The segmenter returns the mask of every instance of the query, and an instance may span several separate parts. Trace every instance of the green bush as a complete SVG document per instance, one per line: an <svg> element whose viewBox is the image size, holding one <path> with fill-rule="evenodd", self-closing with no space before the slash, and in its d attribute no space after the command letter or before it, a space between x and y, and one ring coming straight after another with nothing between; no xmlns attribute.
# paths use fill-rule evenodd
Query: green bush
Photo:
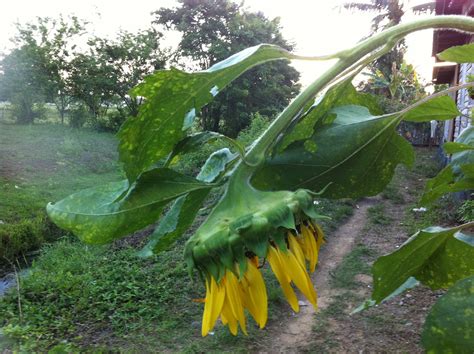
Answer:
<svg viewBox="0 0 474 354"><path fill-rule="evenodd" d="M11 105L12 111L12 116L16 118L16 123L21 124L32 124L35 119L41 119L45 117L46 113L46 109L43 103L32 103L22 100L14 100Z"/></svg>
<svg viewBox="0 0 474 354"><path fill-rule="evenodd" d="M6 223L0 224L0 263L6 259L12 260L13 258L32 250L39 248L43 243L57 239L62 232L49 220L45 214L27 219L21 219L20 221L13 223Z"/></svg>
<svg viewBox="0 0 474 354"><path fill-rule="evenodd" d="M467 200L463 202L463 204L458 208L458 212L459 218L462 222L470 222L474 220L474 200Z"/></svg>
<svg viewBox="0 0 474 354"><path fill-rule="evenodd" d="M84 105L80 104L79 104L75 106L69 111L69 125L74 128L81 128L85 124L88 119L89 114L87 109Z"/></svg>
<svg viewBox="0 0 474 354"><path fill-rule="evenodd" d="M206 144L201 148L185 155L177 163L177 169L184 173L191 175L195 175L198 174L201 167L212 152L216 151L222 148L227 147L233 150L231 146L227 143L219 140L210 144ZM240 132L237 139L240 143L246 147L253 143L258 136L267 128L270 122L268 118L257 113L252 116L250 126Z"/></svg>
<svg viewBox="0 0 474 354"><path fill-rule="evenodd" d="M104 132L117 132L120 128L120 127L127 118L125 114L119 111L115 110L110 110L105 116L98 117L94 127L97 131Z"/></svg>

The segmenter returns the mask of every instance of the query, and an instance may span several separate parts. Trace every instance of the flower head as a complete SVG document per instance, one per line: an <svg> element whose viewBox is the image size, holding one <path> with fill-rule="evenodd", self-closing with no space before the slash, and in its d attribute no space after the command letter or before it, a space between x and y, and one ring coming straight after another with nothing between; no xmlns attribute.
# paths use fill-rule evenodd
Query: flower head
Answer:
<svg viewBox="0 0 474 354"><path fill-rule="evenodd" d="M189 241L186 250L186 257L189 263L199 270L205 280L206 288L202 326L202 335L205 336L211 331L219 317L224 325L228 326L231 333L237 335L239 326L243 333L247 334L246 311L251 315L261 329L266 325L268 308L267 293L263 277L259 265L258 259L266 259L281 287L284 295L294 312L300 311L298 301L294 288L298 288L313 306L317 307L317 295L310 278L310 272L314 272L317 264L319 249L323 241L323 234L320 228L313 220L317 216L314 212L309 194L304 191L286 192L262 193L258 207L249 204L245 214L232 219L228 216L219 215L217 219L220 223L214 223L210 230L204 225L204 233L197 232ZM212 214L206 222L213 221Z"/></svg>

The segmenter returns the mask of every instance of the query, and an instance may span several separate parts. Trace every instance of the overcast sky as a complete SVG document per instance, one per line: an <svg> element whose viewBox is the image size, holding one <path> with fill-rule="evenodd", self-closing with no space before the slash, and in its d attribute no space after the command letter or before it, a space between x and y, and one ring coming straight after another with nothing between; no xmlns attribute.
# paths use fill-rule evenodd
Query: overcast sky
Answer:
<svg viewBox="0 0 474 354"><path fill-rule="evenodd" d="M310 55L323 55L350 47L369 33L372 14L349 13L338 6L346 1L338 0L245 0L245 6L252 11L262 11L269 18L280 17L284 37L296 43L297 53ZM153 18L149 13L161 7L174 7L176 0L141 0L133 2L120 0L12 0L9 5L3 4L0 13L0 51L11 47L9 40L14 34L14 22L29 22L37 16L46 16L55 17L61 14L74 14L91 22L95 34L103 36L112 36L120 28L131 31L147 27ZM407 61L414 64L420 75L428 82L431 78L431 59L432 31L428 30L410 36L407 40L408 48ZM302 73L301 82L306 85L310 82L327 67L330 63L295 63L296 68ZM426 1L410 1L410 6ZM167 43L172 44L174 40L170 39Z"/></svg>

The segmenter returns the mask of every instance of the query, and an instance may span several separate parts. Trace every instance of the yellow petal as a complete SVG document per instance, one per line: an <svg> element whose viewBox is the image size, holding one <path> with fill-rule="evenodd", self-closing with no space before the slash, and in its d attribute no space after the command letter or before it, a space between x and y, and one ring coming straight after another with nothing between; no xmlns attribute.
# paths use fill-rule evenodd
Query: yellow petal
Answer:
<svg viewBox="0 0 474 354"><path fill-rule="evenodd" d="M315 236L311 228L309 228L304 225L301 226L302 230L303 238L305 239L305 243L308 248L309 259L308 259L310 263L310 272L314 272L315 270L318 259L318 249L316 241Z"/></svg>
<svg viewBox="0 0 474 354"><path fill-rule="evenodd" d="M244 277L245 283L247 285L245 291L246 295L246 306L261 329L266 325L268 314L268 301L266 289L262 274L252 261L249 260L248 269Z"/></svg>
<svg viewBox="0 0 474 354"><path fill-rule="evenodd" d="M241 292L239 282L237 278L231 271L227 271L226 276L225 286L226 290L226 300L229 304L230 308L235 319L237 319L243 332L247 335L246 326L246 321L244 312L244 308L242 303Z"/></svg>
<svg viewBox="0 0 474 354"><path fill-rule="evenodd" d="M222 309L224 301L225 295L225 290L223 286L219 284L217 284L213 277L210 277L210 284L206 278L206 294L204 310L202 324L202 336L206 336L209 332L214 326L217 319Z"/></svg>
<svg viewBox="0 0 474 354"><path fill-rule="evenodd" d="M311 222L310 224L312 225L317 235L316 239L318 250L318 252L321 246L321 245L325 243L324 238L324 234L320 226L317 224Z"/></svg>
<svg viewBox="0 0 474 354"><path fill-rule="evenodd" d="M238 323L232 312L231 307L229 303L227 297L224 302L221 314L221 318L222 322L224 325L228 325L230 331L234 336L237 335L238 331Z"/></svg>
<svg viewBox="0 0 474 354"><path fill-rule="evenodd" d="M270 246L268 251L267 258L274 273L279 283L288 302L292 308L294 312L299 312L299 307L298 300L295 294L293 289L290 284L291 279L284 267L281 261L280 251L276 249L272 246Z"/></svg>
<svg viewBox="0 0 474 354"><path fill-rule="evenodd" d="M288 235L288 240L290 252L292 252L303 268L305 265L306 267L304 254L296 238L293 234L289 232Z"/></svg>
<svg viewBox="0 0 474 354"><path fill-rule="evenodd" d="M289 252L286 254L282 253L281 256L285 259L285 263L290 274L292 280L299 289L306 297L314 307L317 307L317 296L315 290L307 273L305 268L301 266L296 258L293 253Z"/></svg>

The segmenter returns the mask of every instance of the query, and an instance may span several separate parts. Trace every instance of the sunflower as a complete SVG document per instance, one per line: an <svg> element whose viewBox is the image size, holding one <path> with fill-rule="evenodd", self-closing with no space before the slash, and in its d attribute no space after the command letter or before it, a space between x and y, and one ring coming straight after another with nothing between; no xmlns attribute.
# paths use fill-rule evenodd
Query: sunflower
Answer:
<svg viewBox="0 0 474 354"><path fill-rule="evenodd" d="M211 275L206 276L206 293L202 326L202 335L206 336L213 328L219 316L222 323L228 326L231 333L236 336L239 326L243 333L247 334L245 310L248 311L260 328L266 326L268 306L266 289L259 265L258 257L247 251L245 266L235 263L231 269L226 269L224 274L218 280ZM284 243L268 240L266 258L282 289L285 296L293 311L298 312L300 307L294 290L295 285L315 308L317 307L317 295L307 271L314 272L318 259L319 250L324 238L321 228L309 219L299 224L295 230L287 230Z"/></svg>

